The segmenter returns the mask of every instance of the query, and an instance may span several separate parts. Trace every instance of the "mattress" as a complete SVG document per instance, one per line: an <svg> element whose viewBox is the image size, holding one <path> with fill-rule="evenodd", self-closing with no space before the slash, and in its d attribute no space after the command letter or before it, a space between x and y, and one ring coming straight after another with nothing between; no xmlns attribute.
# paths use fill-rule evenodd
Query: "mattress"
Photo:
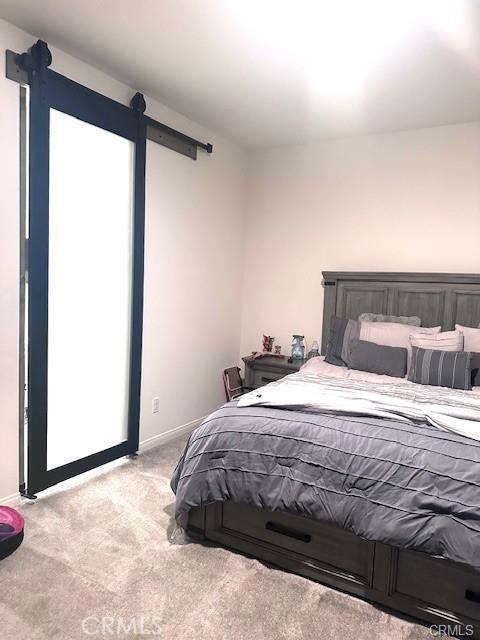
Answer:
<svg viewBox="0 0 480 640"><path fill-rule="evenodd" d="M331 411L310 406L292 407L239 406L235 400L214 412L192 433L173 474L171 485L176 495L176 519L181 526L186 527L189 510L193 507L226 500L254 505L269 510L281 510L336 525L367 539L422 552L468 565L480 571L480 441L417 420ZM311 375L316 371L320 379L332 373L331 380L345 379L358 384L373 381L379 384L392 384L391 378L334 367L317 358L300 373ZM471 403L480 405L478 389L469 396ZM396 383L407 389L412 383L401 381ZM441 397L445 391L437 388L436 393ZM278 383L257 390L263 392Z"/></svg>

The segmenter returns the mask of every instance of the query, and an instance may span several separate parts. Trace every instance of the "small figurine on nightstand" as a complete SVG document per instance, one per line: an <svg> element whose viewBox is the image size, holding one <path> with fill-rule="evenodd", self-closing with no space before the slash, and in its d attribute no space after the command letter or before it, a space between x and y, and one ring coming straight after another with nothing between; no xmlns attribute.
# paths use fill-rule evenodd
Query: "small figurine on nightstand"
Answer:
<svg viewBox="0 0 480 640"><path fill-rule="evenodd" d="M263 352L252 351L251 357L254 359L265 357L271 357L275 356L280 358L284 358L281 354L281 347L277 344L274 349L274 353L272 353L272 349L275 338L271 336L263 335L262 342Z"/></svg>
<svg viewBox="0 0 480 640"><path fill-rule="evenodd" d="M264 353L265 352L271 353L273 344L275 338L271 336L263 335L262 344Z"/></svg>

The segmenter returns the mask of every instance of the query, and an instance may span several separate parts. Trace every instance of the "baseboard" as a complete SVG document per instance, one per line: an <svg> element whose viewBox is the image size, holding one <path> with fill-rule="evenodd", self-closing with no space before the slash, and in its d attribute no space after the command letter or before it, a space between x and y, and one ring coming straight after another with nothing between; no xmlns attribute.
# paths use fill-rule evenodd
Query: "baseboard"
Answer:
<svg viewBox="0 0 480 640"><path fill-rule="evenodd" d="M175 439L180 436L190 433L204 420L206 416L194 420L144 440L140 442L139 448L140 452L147 450Z"/></svg>
<svg viewBox="0 0 480 640"><path fill-rule="evenodd" d="M3 498L0 498L0 505L7 506L17 506L19 505L21 500L20 493L16 492L18 493L12 494Z"/></svg>

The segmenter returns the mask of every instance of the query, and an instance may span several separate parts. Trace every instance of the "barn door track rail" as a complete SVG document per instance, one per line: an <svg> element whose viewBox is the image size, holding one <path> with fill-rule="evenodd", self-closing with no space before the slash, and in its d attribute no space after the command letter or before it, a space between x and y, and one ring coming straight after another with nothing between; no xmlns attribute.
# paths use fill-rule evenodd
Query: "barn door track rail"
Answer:
<svg viewBox="0 0 480 640"><path fill-rule="evenodd" d="M211 155L213 148L212 144L199 141L145 115L146 103L143 95L137 92L133 97L130 104L130 108L135 110L145 121L147 139L152 141L193 159L197 160L197 149L202 150ZM78 84L48 68L52 62L52 55L46 42L38 40L27 52L20 54L6 49L6 77L22 85L30 85L35 74L47 74L68 83ZM117 102L105 96L101 96L104 101ZM130 110L126 105L120 105L125 109Z"/></svg>

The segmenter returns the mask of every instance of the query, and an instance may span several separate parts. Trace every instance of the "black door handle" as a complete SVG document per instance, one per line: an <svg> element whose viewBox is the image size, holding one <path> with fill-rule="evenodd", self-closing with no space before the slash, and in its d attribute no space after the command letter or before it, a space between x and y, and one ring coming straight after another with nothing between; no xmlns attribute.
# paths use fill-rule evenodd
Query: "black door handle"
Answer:
<svg viewBox="0 0 480 640"><path fill-rule="evenodd" d="M270 521L266 523L265 528L270 531L301 541L307 543L311 542L311 535L297 531L276 523Z"/></svg>

